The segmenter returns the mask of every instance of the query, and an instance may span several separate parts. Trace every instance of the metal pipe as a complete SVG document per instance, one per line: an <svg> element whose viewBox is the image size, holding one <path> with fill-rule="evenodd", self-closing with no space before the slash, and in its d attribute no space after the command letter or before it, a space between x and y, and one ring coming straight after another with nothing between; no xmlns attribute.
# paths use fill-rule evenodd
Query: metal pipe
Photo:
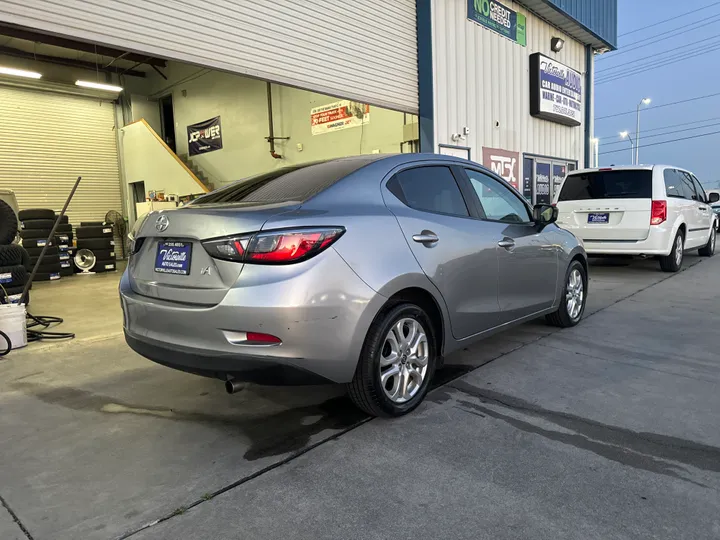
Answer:
<svg viewBox="0 0 720 540"><path fill-rule="evenodd" d="M28 292L34 278L53 237L54 239L55 232L77 189L82 177L79 175L61 211L58 215L53 226L36 262L28 280L25 285L19 303L26 303Z"/></svg>
<svg viewBox="0 0 720 540"><path fill-rule="evenodd" d="M281 159L283 157L275 152L275 143L273 119L272 92L271 83L267 81L267 93L268 113L269 131L269 135L267 139L270 145L270 154L273 158L277 159Z"/></svg>
<svg viewBox="0 0 720 540"><path fill-rule="evenodd" d="M225 382L225 389L228 394L233 394L238 392L245 388L245 384L234 379L230 379Z"/></svg>

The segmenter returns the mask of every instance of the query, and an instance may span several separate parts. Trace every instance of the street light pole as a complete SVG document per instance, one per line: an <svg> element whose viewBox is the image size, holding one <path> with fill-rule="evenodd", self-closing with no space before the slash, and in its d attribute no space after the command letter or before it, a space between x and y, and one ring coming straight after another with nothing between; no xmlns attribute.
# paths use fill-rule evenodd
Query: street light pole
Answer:
<svg viewBox="0 0 720 540"><path fill-rule="evenodd" d="M593 167L598 168L599 166L599 139L597 138L593 138L592 140L593 146L592 144L593 150Z"/></svg>
<svg viewBox="0 0 720 540"><path fill-rule="evenodd" d="M635 153L635 164L639 164L639 152L640 130L640 109L643 104L647 105L651 103L651 98L643 98L637 106L636 122Z"/></svg>
<svg viewBox="0 0 720 540"><path fill-rule="evenodd" d="M623 131L619 133L619 134L622 139L628 139L630 143L631 147L631 165L635 165L636 149L636 142L637 140L634 142L628 131Z"/></svg>

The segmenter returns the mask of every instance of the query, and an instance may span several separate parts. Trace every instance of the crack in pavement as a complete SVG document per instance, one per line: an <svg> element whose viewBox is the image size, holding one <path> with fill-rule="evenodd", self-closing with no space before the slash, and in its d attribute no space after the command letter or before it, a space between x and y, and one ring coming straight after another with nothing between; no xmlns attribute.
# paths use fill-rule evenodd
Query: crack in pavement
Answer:
<svg viewBox="0 0 720 540"><path fill-rule="evenodd" d="M447 386L466 395L477 398L483 403L490 403L549 422L574 433L549 430L515 417L503 414L493 409L465 400L458 400L458 403L486 415L503 421L523 431L577 447L631 467L678 478L703 487L710 487L683 476L680 472L690 473L686 468L667 462L672 461L699 469L716 473L720 472L720 448L676 437L648 432L641 432L606 424L573 414L542 408L522 399L490 390L482 389L463 381L457 381ZM451 396L447 395L440 398L445 399Z"/></svg>
<svg viewBox="0 0 720 540"><path fill-rule="evenodd" d="M16 514L10 507L6 501L5 498L0 495L0 503L5 509L18 527L24 534L29 540L34 540L33 537L24 525Z"/></svg>

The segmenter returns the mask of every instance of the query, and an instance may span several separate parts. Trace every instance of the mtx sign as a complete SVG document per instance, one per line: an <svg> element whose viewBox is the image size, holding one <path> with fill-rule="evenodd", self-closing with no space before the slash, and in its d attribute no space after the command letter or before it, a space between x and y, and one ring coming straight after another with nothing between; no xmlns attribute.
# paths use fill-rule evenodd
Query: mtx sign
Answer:
<svg viewBox="0 0 720 540"><path fill-rule="evenodd" d="M530 55L530 114L536 117L570 126L581 126L582 112L582 77L580 73L569 67L539 53Z"/></svg>
<svg viewBox="0 0 720 540"><path fill-rule="evenodd" d="M519 153L493 148L483 147L482 151L483 155L483 165L488 168L501 177L516 189L519 189Z"/></svg>

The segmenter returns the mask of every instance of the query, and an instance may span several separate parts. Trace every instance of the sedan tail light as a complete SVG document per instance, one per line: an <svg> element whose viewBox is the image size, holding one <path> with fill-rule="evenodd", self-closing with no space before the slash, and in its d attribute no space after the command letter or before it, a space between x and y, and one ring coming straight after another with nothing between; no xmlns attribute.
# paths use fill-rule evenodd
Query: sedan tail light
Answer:
<svg viewBox="0 0 720 540"><path fill-rule="evenodd" d="M653 200L651 204L651 216L650 225L659 225L666 221L667 217L667 201L663 200Z"/></svg>
<svg viewBox="0 0 720 540"><path fill-rule="evenodd" d="M316 228L285 230L267 231L250 235L234 236L205 241L203 245L209 255L215 258L237 262L260 264L288 264L303 261L313 257L326 249L342 236L345 231L343 227L332 227L330 228Z"/></svg>

